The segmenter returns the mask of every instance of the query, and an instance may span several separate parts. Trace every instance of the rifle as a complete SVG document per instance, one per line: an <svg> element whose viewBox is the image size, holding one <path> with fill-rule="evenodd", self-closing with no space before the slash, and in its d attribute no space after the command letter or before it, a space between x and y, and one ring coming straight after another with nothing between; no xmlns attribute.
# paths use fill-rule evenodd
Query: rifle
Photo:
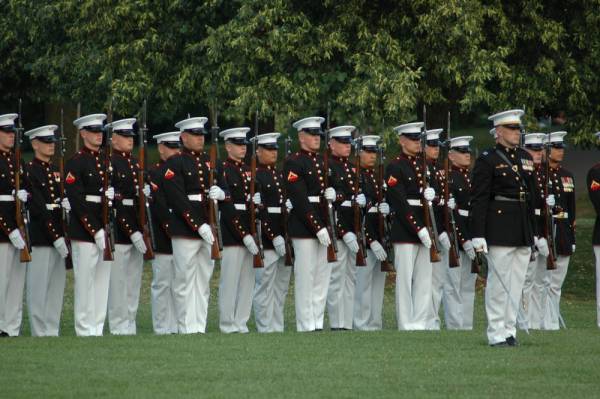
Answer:
<svg viewBox="0 0 600 399"><path fill-rule="evenodd" d="M208 221L215 239L211 247L211 260L221 259L222 241L222 234L219 221L218 201L208 199ZM218 135L219 131L218 120L218 112L215 104L212 108L211 143L209 158L210 158L209 165L210 163L208 181L209 187L212 187L215 183L216 168L219 156L218 145Z"/></svg>
<svg viewBox="0 0 600 399"><path fill-rule="evenodd" d="M287 207L284 202L282 206L283 220L283 229L285 245L285 249L286 253L284 262L285 266L293 266L294 262L294 256L293 247L289 238L288 226L289 214ZM291 139L288 134L285 140L285 152L286 156L289 156L291 152ZM287 192L284 191L284 198L288 199L287 198ZM285 185L283 185L283 189L285 190Z"/></svg>
<svg viewBox="0 0 600 399"><path fill-rule="evenodd" d="M337 237L335 215L332 202L328 200L326 201L327 215L326 227L331 239L331 243L327 248L327 258L328 262L333 262L337 261L337 256L336 254L338 250L337 243ZM327 129L325 133L325 148L323 160L324 174L324 187L329 187L328 181L330 172L328 167L329 161L330 151L328 143L329 139L330 123L330 105L328 102L327 109Z"/></svg>
<svg viewBox="0 0 600 399"><path fill-rule="evenodd" d="M430 248L430 260L432 263L441 261L441 259L438 242L438 234L432 202L427 201L423 197L422 202L424 210L424 223L429 233L432 244ZM426 124L426 105L423 105L423 130L421 136L422 168L422 179L421 184L424 190L430 187L428 175L429 169L428 169L426 153L426 131L427 133Z"/></svg>
<svg viewBox="0 0 600 399"><path fill-rule="evenodd" d="M15 213L16 223L21 235L25 242L25 247L20 250L20 262L24 263L32 261L31 254L31 245L29 233L29 213L24 205L18 197L17 194L21 187L21 148L23 131L22 122L22 100L19 98L18 111L18 126L15 130L15 146L14 150L15 162Z"/></svg>
<svg viewBox="0 0 600 399"><path fill-rule="evenodd" d="M392 245L389 236L390 228L389 221L382 213L378 211L378 230L379 236L382 242L381 243L386 252L389 257L392 252ZM377 199L379 205L384 201L384 192L387 187L385 180L384 168L385 154L383 145L381 145L378 150L379 154L378 165L377 184L378 188L377 193ZM395 270L392 262L387 259L381 261L381 272L394 272Z"/></svg>
<svg viewBox="0 0 600 399"><path fill-rule="evenodd" d="M112 154L112 99L109 107L107 125L104 130L105 140L103 140L104 152L103 190L102 195L102 221L105 234L105 246L103 256L103 261L113 261L114 243L113 221L114 217L110 202L106 195L106 191L107 191L112 179L112 166L111 162Z"/></svg>
<svg viewBox="0 0 600 399"><path fill-rule="evenodd" d="M150 260L154 259L154 254L153 250L156 246L151 216L148 199L144 193L144 185L146 181L145 170L146 158L147 130L147 101L144 99L141 122L138 126L139 138L139 149L138 160L139 164L137 181L138 179L138 216L140 225L142 228L143 239L147 249L143 256L144 260Z"/></svg>
<svg viewBox="0 0 600 399"><path fill-rule="evenodd" d="M356 198L360 191L360 182L362 178L361 173L361 169L360 152L362 148L362 140L360 136L355 139L355 175L353 192L354 197L352 201L353 219L354 232L357 238L359 249L356 255L356 266L366 266L366 262L365 260L366 256L363 227L362 214L361 210L356 200Z"/></svg>
<svg viewBox="0 0 600 399"><path fill-rule="evenodd" d="M257 160L256 151L258 131L258 109L255 115L255 133L254 140L252 140L252 149L250 170L251 174L249 214L250 218L250 232L259 249L258 253L253 256L253 268L263 268L264 266L263 260L264 256L262 240L261 222L259 217L256 214L256 207L253 200L254 195L256 191L256 176Z"/></svg>
<svg viewBox="0 0 600 399"><path fill-rule="evenodd" d="M556 245L554 233L554 224L552 214L552 210L545 202L545 198L547 198L551 189L550 170L550 139L545 144L545 154L546 158L545 169L545 178L543 194L544 194L543 219L544 217L544 235L547 241L549 250L549 254L547 257L546 270L557 270L556 259L557 261L556 252Z"/></svg>
<svg viewBox="0 0 600 399"><path fill-rule="evenodd" d="M450 197L449 187L450 183L450 173L449 156L451 133L451 125L450 121L451 115L448 111L447 135L446 146L446 155L444 159L444 173L445 179L443 191L443 196L445 205L443 209L444 227L450 239L451 246L449 250L449 268L460 267L459 254L459 246L456 229L456 224L453 211L449 209L447 205Z"/></svg>
<svg viewBox="0 0 600 399"><path fill-rule="evenodd" d="M64 198L65 198L64 175L64 158L66 151L66 138L64 134L64 111L61 107L60 133L58 142L59 152L58 164L60 180L59 187L61 205ZM70 220L69 212L61 206L61 217L62 231L69 253L65 261L66 269L73 269L70 240L68 233L68 227Z"/></svg>

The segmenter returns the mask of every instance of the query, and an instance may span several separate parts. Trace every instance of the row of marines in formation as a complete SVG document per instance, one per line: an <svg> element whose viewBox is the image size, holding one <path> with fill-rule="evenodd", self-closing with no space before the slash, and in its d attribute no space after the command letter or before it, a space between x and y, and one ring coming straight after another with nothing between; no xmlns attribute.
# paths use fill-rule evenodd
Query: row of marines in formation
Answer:
<svg viewBox="0 0 600 399"><path fill-rule="evenodd" d="M107 312L111 334L135 334L144 255L152 252L152 323L156 334L205 333L215 248L220 246L219 327L223 333L245 333L253 306L258 332L276 332L284 330L284 305L293 264L297 331L322 331L326 308L331 330L380 330L386 272L396 270L396 316L399 330L440 329L439 307L443 302L445 326L450 329L472 329L477 265L484 253L489 267L486 290L487 336L491 346L516 346L517 317L521 328L558 329L560 291L575 244L575 197L573 175L561 166L566 132L527 134L521 144L521 109L491 115L497 146L481 154L471 172L471 135L440 141L442 129L426 130L422 121L395 127L401 151L384 169L379 135L361 136L354 164L350 159L355 127L341 126L322 131L323 117L304 118L292 124L298 132L299 151L287 154L281 170L277 168L279 132L253 136L257 164L255 173L245 162L249 128L234 128L220 132L228 158L214 167L205 148L207 117L193 117L176 123L177 131L155 135L161 160L149 172L148 185L139 180L140 163L133 155L135 117L105 124L105 114L93 114L74 120L84 146L66 164L63 177L52 161L57 140L55 124L26 131L36 155L22 170L22 187L15 187L15 114L0 115L0 248L2 275L0 282L0 335L13 336L20 334L23 288L27 279L27 302L32 336L58 336L65 280L65 259L69 257L75 273L74 302L75 330L78 336L102 335ZM106 259L106 246L111 244L101 217L104 200L111 206L115 216L113 257ZM142 196L149 199L153 240L147 240L137 211ZM15 207L21 202L30 212L29 238L17 226ZM597 195L600 180L594 167L588 179L591 196ZM105 165L107 126L112 131L110 169ZM31 259L27 265L20 263L19 253L31 241ZM442 146L447 147L448 175L437 161ZM550 232L541 215L551 213ZM71 216L63 231L64 211ZM442 222L444 212L450 215L451 224ZM553 270L547 268L547 257L553 257ZM323 140L328 151L323 156L320 151ZM251 222L258 218L258 235ZM218 221L210 220L215 208Z"/></svg>

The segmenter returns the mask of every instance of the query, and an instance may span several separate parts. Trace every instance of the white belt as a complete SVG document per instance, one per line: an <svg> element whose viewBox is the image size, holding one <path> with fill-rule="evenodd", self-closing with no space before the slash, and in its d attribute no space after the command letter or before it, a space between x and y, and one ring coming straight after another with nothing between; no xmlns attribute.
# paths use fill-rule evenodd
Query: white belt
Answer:
<svg viewBox="0 0 600 399"><path fill-rule="evenodd" d="M51 203L53 204L45 204L47 210L51 210L55 209L60 208L60 205L58 204Z"/></svg>
<svg viewBox="0 0 600 399"><path fill-rule="evenodd" d="M373 206L368 209L367 213L378 213L378 208L375 206Z"/></svg>
<svg viewBox="0 0 600 399"><path fill-rule="evenodd" d="M276 214L280 214L281 212L281 207L267 207L267 212L269 213Z"/></svg>
<svg viewBox="0 0 600 399"><path fill-rule="evenodd" d="M562 212L556 215L554 215L552 216L556 219L568 219L568 212Z"/></svg>
<svg viewBox="0 0 600 399"><path fill-rule="evenodd" d="M346 201L343 201L340 205L343 207L352 207L352 201L348 200L344 200Z"/></svg>
<svg viewBox="0 0 600 399"><path fill-rule="evenodd" d="M461 216L468 217L469 215L469 211L464 209L458 209L458 214Z"/></svg>
<svg viewBox="0 0 600 399"><path fill-rule="evenodd" d="M535 209L534 213L535 213L536 216L540 216L541 214L541 209Z"/></svg>
<svg viewBox="0 0 600 399"><path fill-rule="evenodd" d="M13 196L11 195L0 195L0 202L14 202L15 200Z"/></svg>
<svg viewBox="0 0 600 399"><path fill-rule="evenodd" d="M422 206L422 204L421 200L417 199L407 199L408 204L412 206Z"/></svg>
<svg viewBox="0 0 600 399"><path fill-rule="evenodd" d="M99 203L102 201L102 197L98 195L86 195L85 198L86 201L95 203Z"/></svg>
<svg viewBox="0 0 600 399"><path fill-rule="evenodd" d="M314 203L319 203L320 201L320 197L318 196L308 196L308 198L309 202Z"/></svg>
<svg viewBox="0 0 600 399"><path fill-rule="evenodd" d="M134 206L134 200L132 199L122 199L121 202L123 206Z"/></svg>
<svg viewBox="0 0 600 399"><path fill-rule="evenodd" d="M188 200L192 201L196 201L201 202L203 199L204 198L202 194L188 194Z"/></svg>
<svg viewBox="0 0 600 399"><path fill-rule="evenodd" d="M244 211L248 208L246 208L246 204L241 204L235 203L234 206L236 210L240 210Z"/></svg>

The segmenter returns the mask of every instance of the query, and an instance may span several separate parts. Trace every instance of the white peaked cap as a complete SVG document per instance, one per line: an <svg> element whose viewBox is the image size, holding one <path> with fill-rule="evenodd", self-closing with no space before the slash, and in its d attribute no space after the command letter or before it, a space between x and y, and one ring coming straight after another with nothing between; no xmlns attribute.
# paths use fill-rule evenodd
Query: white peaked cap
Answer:
<svg viewBox="0 0 600 399"><path fill-rule="evenodd" d="M293 123L293 127L297 129L299 131L305 129L319 129L321 128L321 124L323 123L325 119L321 117L308 117L297 121Z"/></svg>
<svg viewBox="0 0 600 399"><path fill-rule="evenodd" d="M219 134L220 138L221 137L225 140L238 139L243 138L244 140L246 139L246 135L251 129L247 127L239 127L237 128L233 128L221 131Z"/></svg>
<svg viewBox="0 0 600 399"><path fill-rule="evenodd" d="M376 135L364 135L366 136L361 136L362 144L363 147L372 147L377 146L377 143L381 140L380 136Z"/></svg>
<svg viewBox="0 0 600 399"><path fill-rule="evenodd" d="M548 138L550 143L560 143L564 142L564 138L567 134L567 132L565 131L555 131L557 132L552 132L548 134Z"/></svg>
<svg viewBox="0 0 600 399"><path fill-rule="evenodd" d="M49 137L55 137L55 133L54 132L58 129L58 125L47 125L45 126L44 126L29 130L29 131L25 132L25 136L26 136L31 140L36 138Z"/></svg>
<svg viewBox="0 0 600 399"><path fill-rule="evenodd" d="M515 110L510 110L497 113L488 117L488 121L489 120L493 121L494 126L516 124L521 124L521 118L524 114L524 111L520 109L513 109Z"/></svg>
<svg viewBox="0 0 600 399"><path fill-rule="evenodd" d="M205 124L209 119L205 117L193 117L191 118L185 119L176 123L175 126L177 128L182 132L186 130L203 129Z"/></svg>
<svg viewBox="0 0 600 399"><path fill-rule="evenodd" d="M439 137L440 135L443 131L443 129L432 129L426 131L426 139L429 140L439 140Z"/></svg>
<svg viewBox="0 0 600 399"><path fill-rule="evenodd" d="M106 125L109 127L113 129L113 131L116 130L133 130L133 126L136 122L136 118L125 118L127 119L123 119L115 121Z"/></svg>
<svg viewBox="0 0 600 399"><path fill-rule="evenodd" d="M600 131L597 132L593 134L596 136L596 138L600 138Z"/></svg>
<svg viewBox="0 0 600 399"><path fill-rule="evenodd" d="M462 136L458 137L452 138L450 140L450 148L463 147L467 147L470 145L470 141L473 140L473 136Z"/></svg>
<svg viewBox="0 0 600 399"><path fill-rule="evenodd" d="M393 130L399 135L401 135L407 133L409 134L420 133L424 125L424 122L414 122L412 123L405 124L397 126Z"/></svg>
<svg viewBox="0 0 600 399"><path fill-rule="evenodd" d="M73 121L73 123L79 131L85 127L92 126L102 126L107 117L106 114L91 114L79 118Z"/></svg>
<svg viewBox="0 0 600 399"><path fill-rule="evenodd" d="M277 140L281 135L281 134L277 132L273 132L271 133L267 133L261 134L252 138L251 141L257 141L257 145L268 145L266 146L272 145L270 146L275 145L277 144Z"/></svg>
<svg viewBox="0 0 600 399"><path fill-rule="evenodd" d="M162 143L179 143L180 139L180 131L172 131L170 132L169 132L158 134L153 137L159 144Z"/></svg>
<svg viewBox="0 0 600 399"><path fill-rule="evenodd" d="M544 133L529 133L531 134L526 134L524 137L524 145L541 145L545 142L546 134Z"/></svg>
<svg viewBox="0 0 600 399"><path fill-rule="evenodd" d="M352 133L356 128L357 127L351 125L348 125L344 126L340 126L332 128L329 131L329 137L332 138L350 138L352 137Z"/></svg>
<svg viewBox="0 0 600 399"><path fill-rule="evenodd" d="M18 118L18 114L14 113L9 113L11 114L6 114L0 115L0 126L14 126L14 120Z"/></svg>

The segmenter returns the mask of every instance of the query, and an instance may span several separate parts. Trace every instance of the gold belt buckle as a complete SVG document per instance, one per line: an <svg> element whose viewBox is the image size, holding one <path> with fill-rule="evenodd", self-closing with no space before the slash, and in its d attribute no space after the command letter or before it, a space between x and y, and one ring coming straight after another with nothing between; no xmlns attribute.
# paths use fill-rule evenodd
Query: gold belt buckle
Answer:
<svg viewBox="0 0 600 399"><path fill-rule="evenodd" d="M526 193L521 191L520 193L519 191L519 201L521 202L525 202L526 200Z"/></svg>

